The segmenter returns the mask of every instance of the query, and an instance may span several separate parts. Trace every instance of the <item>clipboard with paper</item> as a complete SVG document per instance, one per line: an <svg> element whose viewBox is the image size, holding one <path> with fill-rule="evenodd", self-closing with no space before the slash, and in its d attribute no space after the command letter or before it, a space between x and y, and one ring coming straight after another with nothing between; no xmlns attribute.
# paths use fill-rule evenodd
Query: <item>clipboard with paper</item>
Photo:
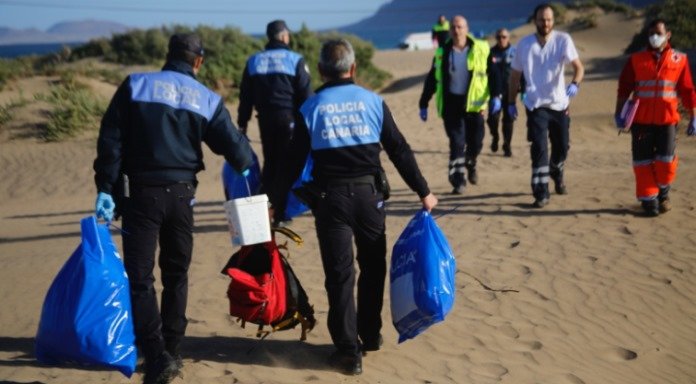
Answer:
<svg viewBox="0 0 696 384"><path fill-rule="evenodd" d="M623 129L619 132L629 132L631 127L639 105L639 99L628 99L624 104L620 113L620 117L623 122Z"/></svg>

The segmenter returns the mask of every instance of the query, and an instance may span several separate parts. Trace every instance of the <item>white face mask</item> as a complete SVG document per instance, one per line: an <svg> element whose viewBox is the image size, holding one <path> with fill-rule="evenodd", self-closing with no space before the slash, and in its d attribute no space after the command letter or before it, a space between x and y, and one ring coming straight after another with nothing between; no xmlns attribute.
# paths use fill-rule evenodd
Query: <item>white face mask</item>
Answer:
<svg viewBox="0 0 696 384"><path fill-rule="evenodd" d="M667 36L665 35L663 35L653 34L649 36L649 41L650 45L654 48L658 48L662 46L665 41Z"/></svg>

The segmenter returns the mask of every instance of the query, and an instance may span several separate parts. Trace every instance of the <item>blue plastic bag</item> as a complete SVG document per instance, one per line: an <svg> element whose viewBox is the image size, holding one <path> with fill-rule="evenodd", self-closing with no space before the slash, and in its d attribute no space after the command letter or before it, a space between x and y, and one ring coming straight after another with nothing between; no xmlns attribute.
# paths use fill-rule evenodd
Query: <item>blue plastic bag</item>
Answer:
<svg viewBox="0 0 696 384"><path fill-rule="evenodd" d="M285 215L286 215L285 219L288 220L303 213L310 209L298 199L292 191L294 189L302 186L303 183L312 181L313 159L309 153L302 172L300 176L291 187L291 191L289 192L287 201Z"/></svg>
<svg viewBox="0 0 696 384"><path fill-rule="evenodd" d="M226 200L230 200L238 198L251 196L259 194L259 191L261 187L261 171L258 158L254 151L252 149L252 155L253 161L251 167L249 168L250 172L246 177L237 172L226 162L224 162L222 176L223 186Z"/></svg>
<svg viewBox="0 0 696 384"><path fill-rule="evenodd" d="M90 216L81 220L82 242L66 262L50 286L44 302L35 343L37 360L42 363L54 365L67 363L114 368L129 378L135 370L137 355L133 325L128 278L117 250L113 243L106 224L98 225L96 217Z"/></svg>
<svg viewBox="0 0 696 384"><path fill-rule="evenodd" d="M454 304L456 261L446 238L429 213L421 209L410 221L393 247L390 272L390 291L392 320L399 334L399 343L415 337L432 325L443 320Z"/></svg>

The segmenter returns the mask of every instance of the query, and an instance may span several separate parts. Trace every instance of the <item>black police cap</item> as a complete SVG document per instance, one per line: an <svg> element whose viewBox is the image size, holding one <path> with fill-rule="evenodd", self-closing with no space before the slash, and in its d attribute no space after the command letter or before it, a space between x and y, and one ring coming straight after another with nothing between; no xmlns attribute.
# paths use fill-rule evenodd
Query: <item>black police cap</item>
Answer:
<svg viewBox="0 0 696 384"><path fill-rule="evenodd" d="M289 29L284 21L285 20L275 20L267 24L266 33L266 34L269 39L273 39L277 34L283 31L288 30L289 32Z"/></svg>

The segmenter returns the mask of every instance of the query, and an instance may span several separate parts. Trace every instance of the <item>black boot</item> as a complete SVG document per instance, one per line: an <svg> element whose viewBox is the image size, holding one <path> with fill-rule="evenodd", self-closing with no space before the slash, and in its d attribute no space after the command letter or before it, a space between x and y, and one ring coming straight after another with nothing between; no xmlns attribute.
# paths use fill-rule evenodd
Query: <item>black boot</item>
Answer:
<svg viewBox="0 0 696 384"><path fill-rule="evenodd" d="M659 204L658 199L655 198L650 200L645 200L641 202L642 207L646 216L651 217L655 217L659 215Z"/></svg>
<svg viewBox="0 0 696 384"><path fill-rule="evenodd" d="M560 195L567 194L567 190L566 186L564 182L564 178L563 165L555 165L551 164L550 167L550 178L554 181L555 187L555 192Z"/></svg>
<svg viewBox="0 0 696 384"><path fill-rule="evenodd" d="M476 169L476 160L472 159L467 159L465 162L465 166L467 170L467 176L468 180L471 184L476 185L478 181L478 177Z"/></svg>
<svg viewBox="0 0 696 384"><path fill-rule="evenodd" d="M658 196L659 210L660 213L665 213L671 210L672 208L669 196L670 186L665 186L667 187L660 187Z"/></svg>
<svg viewBox="0 0 696 384"><path fill-rule="evenodd" d="M167 352L165 351L156 358L149 360L146 359L145 366L145 373L143 381L143 384L169 384L179 373L179 369L173 357Z"/></svg>

